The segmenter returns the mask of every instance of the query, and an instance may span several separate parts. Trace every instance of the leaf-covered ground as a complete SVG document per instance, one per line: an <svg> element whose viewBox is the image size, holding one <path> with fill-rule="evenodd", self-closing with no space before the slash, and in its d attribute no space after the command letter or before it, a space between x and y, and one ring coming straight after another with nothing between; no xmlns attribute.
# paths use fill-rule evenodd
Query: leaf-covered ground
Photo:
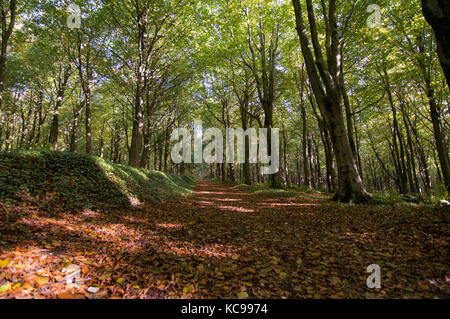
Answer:
<svg viewBox="0 0 450 319"><path fill-rule="evenodd" d="M185 201L109 212L86 210L63 213L50 211L28 204L0 204L0 298L424 298L446 298L450 296L448 207L432 208L408 206L353 206L330 203L325 196L300 192L295 197L266 192L257 194L244 191L239 187L201 181L196 187L194 196ZM366 267L371 264L380 264L383 288L373 290L366 287ZM80 268L81 279L68 284L67 275L73 266Z"/></svg>

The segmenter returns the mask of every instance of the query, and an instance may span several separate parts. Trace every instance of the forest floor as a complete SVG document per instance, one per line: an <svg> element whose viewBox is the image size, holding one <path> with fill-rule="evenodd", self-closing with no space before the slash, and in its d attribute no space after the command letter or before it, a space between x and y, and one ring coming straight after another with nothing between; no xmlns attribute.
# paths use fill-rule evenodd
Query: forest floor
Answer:
<svg viewBox="0 0 450 319"><path fill-rule="evenodd" d="M85 210L76 212L52 213L28 205L0 206L0 298L268 298L446 298L450 296L448 207L439 208L405 205L365 206L332 203L326 195L299 192L294 196L278 196L274 193L256 193L244 191L242 187L202 181L197 184L194 195L183 201L110 212ZM367 266L377 263L381 269L381 289L370 289L366 286ZM79 270L81 275L72 282L67 280L68 273Z"/></svg>

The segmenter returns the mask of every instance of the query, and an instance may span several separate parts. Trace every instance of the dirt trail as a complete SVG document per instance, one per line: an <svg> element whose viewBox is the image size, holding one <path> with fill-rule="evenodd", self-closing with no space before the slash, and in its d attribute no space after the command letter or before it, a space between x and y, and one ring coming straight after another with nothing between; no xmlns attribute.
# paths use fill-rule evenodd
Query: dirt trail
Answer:
<svg viewBox="0 0 450 319"><path fill-rule="evenodd" d="M65 298L69 297L108 298L112 297L129 298L362 298L449 297L448 275L449 227L436 217L441 213L432 208L375 206L354 206L334 204L319 194L298 193L293 196L285 196L272 192L256 194L242 191L240 187L202 181L196 186L194 195L182 202L136 208L128 211L102 212L85 211L54 215L23 207L8 212L0 236L0 287L7 289L0 293L0 298L25 297ZM371 264L379 264L382 272L382 289L374 290L366 288L367 268ZM64 280L64 269L70 264L80 265L82 273L80 286L69 286ZM99 291L94 294L88 291L88 287L99 287Z"/></svg>
<svg viewBox="0 0 450 319"><path fill-rule="evenodd" d="M205 181L200 181L194 189L194 196L188 201L202 208L214 208L221 211L254 212L252 213L264 212L268 210L273 211L273 209L282 210L291 210L297 208L302 208L310 206L315 206L321 203L326 203L329 197L319 194L309 194L296 192L286 193L288 196L281 192L278 195L276 191L258 194L243 191L240 186L235 186L227 185Z"/></svg>

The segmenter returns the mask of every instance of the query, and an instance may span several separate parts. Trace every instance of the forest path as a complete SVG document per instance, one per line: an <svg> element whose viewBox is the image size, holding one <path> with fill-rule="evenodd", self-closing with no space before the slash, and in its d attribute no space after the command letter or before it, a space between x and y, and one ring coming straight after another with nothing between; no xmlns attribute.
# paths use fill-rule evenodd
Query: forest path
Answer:
<svg viewBox="0 0 450 319"><path fill-rule="evenodd" d="M177 221L190 220L188 224L183 224L188 234L208 247L208 256L223 258L210 263L210 277L202 283L209 283L213 285L205 296L235 298L237 289L247 292L251 297L322 298L369 298L435 296L448 296L450 291L445 268L449 230L442 221L435 223L437 211L415 207L368 206L331 203L328 196L315 193L296 192L291 196L281 196L274 191L255 193L243 191L241 187L201 180L194 189L194 195L184 203L175 204L174 209L179 213ZM366 270L370 264L380 264L383 270L383 290L367 289L366 280L369 275Z"/></svg>
<svg viewBox="0 0 450 319"><path fill-rule="evenodd" d="M354 206L331 203L323 195L312 193L267 191L259 193L246 192L240 187L200 181L189 198L179 202L170 202L108 212L88 210L62 213L50 212L25 206L9 207L0 220L0 298L223 298L383 298L446 297L450 296L448 267L449 227L438 217L446 214L443 209L405 206ZM366 285L367 267L372 264L380 264L382 289L369 289ZM81 280L79 285L66 284L67 265L78 265L81 269Z"/></svg>
<svg viewBox="0 0 450 319"><path fill-rule="evenodd" d="M273 209L282 210L289 210L293 208L297 208L316 205L320 199L323 203L327 197L318 195L314 196L304 194L298 193L298 195L285 197L277 196L276 192L272 192L267 194L261 193L260 194L243 191L239 186L236 186L206 181L200 181L194 189L194 194L188 202L193 205L205 209L215 209L219 212L229 212L258 213L273 212Z"/></svg>

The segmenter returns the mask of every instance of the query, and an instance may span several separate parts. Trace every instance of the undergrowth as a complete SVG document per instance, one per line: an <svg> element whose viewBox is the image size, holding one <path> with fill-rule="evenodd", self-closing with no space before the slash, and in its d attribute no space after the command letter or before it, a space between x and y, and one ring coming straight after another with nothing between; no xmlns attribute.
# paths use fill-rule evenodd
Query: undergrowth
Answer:
<svg viewBox="0 0 450 319"><path fill-rule="evenodd" d="M42 208L58 208L74 210L86 208L92 209L128 207L133 204L156 201L180 200L190 193L194 182L192 178L185 176L116 164L112 163L100 158L84 154L53 151L24 151L22 152L0 152L0 202L34 204Z"/></svg>

